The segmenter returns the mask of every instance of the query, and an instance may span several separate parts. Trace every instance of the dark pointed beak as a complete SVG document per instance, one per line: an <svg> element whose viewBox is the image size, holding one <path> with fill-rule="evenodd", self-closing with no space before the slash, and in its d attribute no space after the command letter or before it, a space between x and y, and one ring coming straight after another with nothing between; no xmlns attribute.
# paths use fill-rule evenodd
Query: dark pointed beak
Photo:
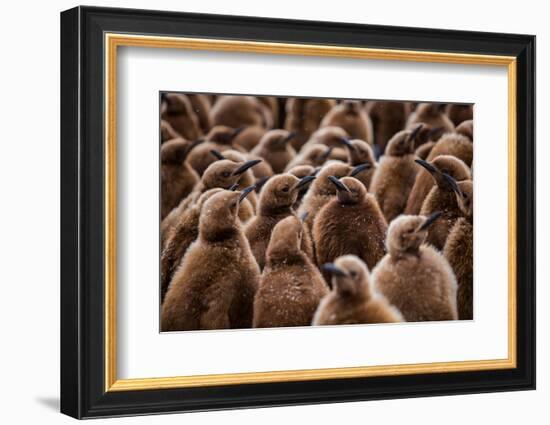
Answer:
<svg viewBox="0 0 550 425"><path fill-rule="evenodd" d="M431 215L427 217L423 224L418 227L417 232L421 231L426 229L432 224L440 217L442 213L441 211L438 211L431 214Z"/></svg>
<svg viewBox="0 0 550 425"><path fill-rule="evenodd" d="M422 159L418 158L414 160L416 161L415 162L420 165L424 168L431 174L437 173L438 171L439 170L428 162Z"/></svg>
<svg viewBox="0 0 550 425"><path fill-rule="evenodd" d="M327 178L336 186L336 188L338 191L349 192L349 189L336 177L331 175Z"/></svg>
<svg viewBox="0 0 550 425"><path fill-rule="evenodd" d="M255 182L256 190L258 190L268 181L270 177L269 176L266 176L262 177Z"/></svg>
<svg viewBox="0 0 550 425"><path fill-rule="evenodd" d="M449 175L445 173L442 173L442 175L444 182L448 187L450 189L454 192L462 196L462 193L459 188L455 179Z"/></svg>
<svg viewBox="0 0 550 425"><path fill-rule="evenodd" d="M335 264L331 263L324 263L322 267L324 270L330 273L335 276L340 277L346 277L347 275L342 269L338 268Z"/></svg>
<svg viewBox="0 0 550 425"><path fill-rule="evenodd" d="M293 188L293 190L296 190L306 186L314 180L316 179L316 177L311 175L309 175L300 179Z"/></svg>
<svg viewBox="0 0 550 425"><path fill-rule="evenodd" d="M236 191L239 186L239 183L235 183L229 187L228 190L231 191Z"/></svg>
<svg viewBox="0 0 550 425"><path fill-rule="evenodd" d="M299 218L302 223L305 222L309 214L309 213L310 212L306 211L302 213Z"/></svg>
<svg viewBox="0 0 550 425"><path fill-rule="evenodd" d="M368 169L372 168L372 164L371 164L367 162L359 165L352 169L352 170L349 175L349 176L353 177L365 170Z"/></svg>
<svg viewBox="0 0 550 425"><path fill-rule="evenodd" d="M295 132L290 132L286 137L282 139L281 143L284 144L288 143L290 141L296 137L297 133Z"/></svg>
<svg viewBox="0 0 550 425"><path fill-rule="evenodd" d="M255 185L251 185L241 191L241 193L239 197L239 203L241 203L248 195L250 193L255 190L256 186Z"/></svg>
<svg viewBox="0 0 550 425"><path fill-rule="evenodd" d="M415 141L417 136L422 128L423 126L423 124L419 124L418 126L413 129L409 135L408 141Z"/></svg>
<svg viewBox="0 0 550 425"><path fill-rule="evenodd" d="M346 138L340 138L339 141L345 145L350 151L354 151L356 150L355 146L351 143L350 139Z"/></svg>
<svg viewBox="0 0 550 425"><path fill-rule="evenodd" d="M213 156L216 157L217 160L222 160L226 159L221 152L215 149L213 149L210 151Z"/></svg>
<svg viewBox="0 0 550 425"><path fill-rule="evenodd" d="M329 157L332 152L334 148L333 146L329 147L328 147L326 151L322 154L320 158L324 161Z"/></svg>
<svg viewBox="0 0 550 425"><path fill-rule="evenodd" d="M233 175L238 175L242 174L262 161L261 159L257 159L255 160L251 160L244 163L238 168L233 172Z"/></svg>
<svg viewBox="0 0 550 425"><path fill-rule="evenodd" d="M233 131L230 136L230 140L234 140L239 134L243 132L246 127L242 126L233 130Z"/></svg>

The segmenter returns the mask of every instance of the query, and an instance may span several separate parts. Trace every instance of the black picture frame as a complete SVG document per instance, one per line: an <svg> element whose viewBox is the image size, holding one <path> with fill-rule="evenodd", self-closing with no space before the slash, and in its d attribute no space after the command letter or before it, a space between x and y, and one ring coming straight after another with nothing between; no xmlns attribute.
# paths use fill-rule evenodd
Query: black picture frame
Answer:
<svg viewBox="0 0 550 425"><path fill-rule="evenodd" d="M488 33L275 19L88 7L76 7L61 14L61 413L80 418L320 403L535 389L535 37L528 35ZM135 391L104 392L104 231L104 115L104 32L148 34L190 37L391 49L512 56L517 59L517 367L513 369L289 382Z"/></svg>

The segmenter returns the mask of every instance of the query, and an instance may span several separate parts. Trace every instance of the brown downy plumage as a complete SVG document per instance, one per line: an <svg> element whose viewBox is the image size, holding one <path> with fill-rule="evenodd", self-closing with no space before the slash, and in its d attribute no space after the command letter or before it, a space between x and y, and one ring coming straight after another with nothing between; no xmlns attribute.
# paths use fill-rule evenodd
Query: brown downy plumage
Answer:
<svg viewBox="0 0 550 425"><path fill-rule="evenodd" d="M432 168L423 164L427 161L417 161L419 171L416 177L414 185L410 193L405 210L405 214L411 215L415 215L419 214L425 199L434 186L435 182ZM440 155L427 162L441 172L449 175L459 181L470 178L470 173L465 163L456 157L449 155ZM440 182L445 185L445 180Z"/></svg>
<svg viewBox="0 0 550 425"><path fill-rule="evenodd" d="M457 134L460 134L466 137L471 141L473 141L473 120L466 120L461 123L457 126L455 130Z"/></svg>
<svg viewBox="0 0 550 425"><path fill-rule="evenodd" d="M446 113L449 118L455 126L457 126L464 121L473 119L473 105L469 104L448 104L446 107Z"/></svg>
<svg viewBox="0 0 550 425"><path fill-rule="evenodd" d="M178 205L180 201L189 195L199 180L199 176L189 165L186 160L187 157L193 148L197 146L198 142L191 142L181 138L179 139L173 139L163 144L160 151L161 163L161 221L174 208Z"/></svg>
<svg viewBox="0 0 550 425"><path fill-rule="evenodd" d="M420 145L415 151L415 156L421 159L427 160L426 159L429 155L433 147L435 146L436 142L430 141ZM418 174L417 177L418 179Z"/></svg>
<svg viewBox="0 0 550 425"><path fill-rule="evenodd" d="M473 186L472 181L468 181L458 182L455 191L458 205L464 216L460 218L456 221L447 238L443 252L444 255L453 269L458 283L457 297L458 317L462 320L469 320L473 319Z"/></svg>
<svg viewBox="0 0 550 425"><path fill-rule="evenodd" d="M190 194L180 202L178 206L171 211L161 222L161 241L163 247L170 230L182 213L192 205L196 203L201 194L212 188L218 188L229 189L238 181L247 170L258 164L260 160L253 160L242 163L238 163L226 159L217 161L210 165L205 172ZM239 215L242 221L248 220L253 213L252 205L246 200L239 209Z"/></svg>
<svg viewBox="0 0 550 425"><path fill-rule="evenodd" d="M270 111L266 106L253 96L220 96L212 107L211 112L212 125L222 125L234 128L249 126L259 126L265 128L271 128L273 123Z"/></svg>
<svg viewBox="0 0 550 425"><path fill-rule="evenodd" d="M414 161L414 154L415 138L420 130L422 125L418 125L413 131L408 130L402 131L393 136L386 147L386 152L380 159L376 171L373 176L370 188L370 192L374 194L388 223L403 212L416 177L417 167Z"/></svg>
<svg viewBox="0 0 550 425"><path fill-rule="evenodd" d="M327 294L328 289L320 273L307 254L301 248L305 234L301 221L295 216L290 216L277 223L272 232L266 255L266 265L261 277L259 288L255 294L253 328L274 327L307 326L311 324L314 313L320 301Z"/></svg>
<svg viewBox="0 0 550 425"><path fill-rule="evenodd" d="M167 121L163 120L161 120L160 128L161 140L161 144L170 140L178 138L182 138L181 137L172 127Z"/></svg>
<svg viewBox="0 0 550 425"><path fill-rule="evenodd" d="M340 127L333 126L329 126L320 128L313 133L308 141L302 147L301 151L304 151L305 148L315 144L321 144L330 147L337 148L341 147L341 140L345 138L351 138L346 131Z"/></svg>
<svg viewBox="0 0 550 425"><path fill-rule="evenodd" d="M348 134L350 138L364 140L371 144L373 143L373 133L371 120L363 108L359 101L344 100L339 104L335 106L326 114L321 123L321 127L335 126L344 129Z"/></svg>
<svg viewBox="0 0 550 425"><path fill-rule="evenodd" d="M387 224L375 198L367 190L361 182L352 177L344 177L340 179L330 175L329 179L336 188L337 196L330 200L319 212L314 221L312 231L317 263L319 267L326 263L333 262L337 257L348 254L356 255L372 269L385 254L385 240L387 228ZM328 283L330 281L330 275L325 271L323 275Z"/></svg>
<svg viewBox="0 0 550 425"><path fill-rule="evenodd" d="M267 130L265 128L258 126L247 126L234 138L233 142L234 146L242 147L246 152L250 152L259 142Z"/></svg>
<svg viewBox="0 0 550 425"><path fill-rule="evenodd" d="M290 142L297 152L309 139L313 132L317 130L324 116L330 111L332 107L336 105L336 101L332 99L318 99L296 98L289 98L286 103L286 117L284 127L287 130L295 133L296 137Z"/></svg>
<svg viewBox="0 0 550 425"><path fill-rule="evenodd" d="M410 114L407 121L407 128L415 127L417 125L421 123L429 125L435 128L440 128L445 132L450 132L454 131L454 126L451 120L447 116L444 111L445 111L446 104L430 103L419 103L416 108L415 111Z"/></svg>
<svg viewBox="0 0 550 425"><path fill-rule="evenodd" d="M287 171L287 173L295 176L300 179L301 179L307 176L315 176L319 170L309 165L298 165ZM293 209L296 210L298 209L300 204L303 197L307 192L309 188L309 185L305 185L299 190L297 199L293 206Z"/></svg>
<svg viewBox="0 0 550 425"><path fill-rule="evenodd" d="M165 246L161 253L161 302L163 301L170 282L185 253L191 244L197 239L199 232L199 218L202 207L205 201L215 194L223 190L220 188L215 188L207 191L200 196L197 202L181 214L167 236Z"/></svg>
<svg viewBox="0 0 550 425"><path fill-rule="evenodd" d="M208 133L212 125L210 114L211 104L209 99L207 95L201 94L187 94L193 108L193 109L197 116L200 128L204 134Z"/></svg>
<svg viewBox="0 0 550 425"><path fill-rule="evenodd" d="M282 127L282 123L279 122L279 106L277 97L269 96L257 96L258 101L263 104L270 113L271 117L271 127L278 128Z"/></svg>
<svg viewBox="0 0 550 425"><path fill-rule="evenodd" d="M276 224L283 219L290 215L294 215L292 208L297 199L298 194L300 189L316 178L312 176L307 176L301 179L289 174L275 175L267 181L261 190L257 215L248 222L245 229L245 234L249 242L253 254L260 268L263 269L265 264L265 255L271 234ZM302 240L302 248L308 255L312 256L311 240L306 235Z"/></svg>
<svg viewBox="0 0 550 425"><path fill-rule="evenodd" d="M456 294L457 288L456 279L452 269L444 256L428 244L424 244L429 227L438 219L440 213L435 213L428 217L403 215L395 219L389 226L386 245L388 253L378 264L374 269L372 276L376 289L386 297L390 303L396 306L404 316L405 320L413 322L424 321L457 320Z"/></svg>
<svg viewBox="0 0 550 425"><path fill-rule="evenodd" d="M287 131L277 129L279 130L271 130L266 133L255 148L251 152L251 154L263 158L268 163L269 163L274 173L276 174L284 172L287 165L292 159L297 154L289 143L295 135Z"/></svg>
<svg viewBox="0 0 550 425"><path fill-rule="evenodd" d="M199 120L195 112L189 99L186 95L175 93L163 93L161 100L161 118L170 124L173 129L182 137L189 140L195 140L202 136L202 132L199 124Z"/></svg>
<svg viewBox="0 0 550 425"><path fill-rule="evenodd" d="M442 136L431 150L427 160L430 161L440 155L453 155L461 160L469 167L471 167L473 158L473 144L470 139L460 134L454 133L447 133Z"/></svg>
<svg viewBox="0 0 550 425"><path fill-rule="evenodd" d="M334 148L321 144L311 144L313 145L304 146L301 150L287 165L286 170L289 170L297 166L303 165L307 165L311 166L316 167L322 166L327 160L331 159Z"/></svg>
<svg viewBox="0 0 550 425"><path fill-rule="evenodd" d="M379 148L379 152L384 152L387 143L393 135L405 128L408 113L406 104L404 102L386 101L370 101L366 104L365 109L369 116L373 124L374 142Z"/></svg>
<svg viewBox="0 0 550 425"><path fill-rule="evenodd" d="M242 128L233 129L225 126L214 126L205 137L203 143L189 155L188 162L197 172L201 176L210 164L216 161L215 157L211 155L211 150L216 150L222 152L229 149L242 149L242 148L234 146L233 141L236 136L244 129Z"/></svg>
<svg viewBox="0 0 550 425"><path fill-rule="evenodd" d="M223 191L214 195L204 203L199 220L199 237L189 248L171 282L165 297L161 313L161 331L171 331L240 328L249 328L252 324L254 298L260 279L260 273L238 219L238 208L250 188L241 192Z"/></svg>
<svg viewBox="0 0 550 425"><path fill-rule="evenodd" d="M471 175L469 169L462 161L448 155L444 160L435 163L441 165L442 169L430 163L418 159L417 162L428 170L432 177L435 183L423 202L420 212L421 215L429 215L437 211L442 213L441 218L428 229L427 241L439 250L443 249L447 237L456 220L462 216L462 214L458 206L455 194L456 181L471 180ZM446 173L441 170L450 172Z"/></svg>
<svg viewBox="0 0 550 425"><path fill-rule="evenodd" d="M340 178L348 175L353 169L350 165L339 161L330 161L323 166L316 175L316 179L311 186L305 195L298 211L299 216L306 214L305 222L306 228L310 235L314 220L317 214L321 209L336 193L336 188L327 177L332 175Z"/></svg>
<svg viewBox="0 0 550 425"><path fill-rule="evenodd" d="M354 139L350 140L346 139L342 139L342 141L346 147L348 152L347 155L347 162L354 167L363 164L367 164L370 166L355 177L364 184L365 188L369 189L372 179L377 167L377 163L374 157L373 151L370 145L365 141L358 139Z"/></svg>
<svg viewBox="0 0 550 425"><path fill-rule="evenodd" d="M357 324L392 323L405 321L397 308L391 305L386 298L374 290L367 267L360 259L353 255L346 255L337 258L333 263L325 264L323 268L332 275L332 291L323 298L315 314L312 325L334 325Z"/></svg>

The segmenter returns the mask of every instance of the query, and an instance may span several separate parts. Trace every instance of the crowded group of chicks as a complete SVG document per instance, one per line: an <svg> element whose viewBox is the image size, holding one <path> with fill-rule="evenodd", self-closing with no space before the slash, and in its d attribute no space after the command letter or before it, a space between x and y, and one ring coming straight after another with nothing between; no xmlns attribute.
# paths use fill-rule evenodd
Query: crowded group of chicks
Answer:
<svg viewBox="0 0 550 425"><path fill-rule="evenodd" d="M456 320L473 318L473 197L472 174L473 142L473 105L379 101L363 101L314 98L282 98L259 96L216 96L201 94L162 93L160 98L161 218L161 331L245 328Z"/></svg>

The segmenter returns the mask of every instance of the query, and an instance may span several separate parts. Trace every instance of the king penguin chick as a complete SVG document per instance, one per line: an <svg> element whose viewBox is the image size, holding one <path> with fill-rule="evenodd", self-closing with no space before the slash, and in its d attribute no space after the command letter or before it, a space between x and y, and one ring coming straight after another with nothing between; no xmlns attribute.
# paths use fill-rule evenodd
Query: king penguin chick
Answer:
<svg viewBox="0 0 550 425"><path fill-rule="evenodd" d="M450 132L454 131L454 126L452 122L445 113L445 104L431 103L419 103L414 112L409 115L407 122L407 128L416 127L418 124L423 123L431 126L434 128L440 128L445 132Z"/></svg>
<svg viewBox="0 0 550 425"><path fill-rule="evenodd" d="M348 134L350 138L364 140L371 144L373 143L373 133L371 120L363 108L359 101L345 100L335 106L326 114L321 123L320 127L335 126L344 129Z"/></svg>
<svg viewBox="0 0 550 425"><path fill-rule="evenodd" d="M299 165L294 167L286 172L295 176L300 179L301 179L307 176L315 176L319 170L309 165ZM305 185L299 190L297 199L293 206L293 209L296 210L298 209L300 204L303 197L307 192L309 188L309 185Z"/></svg>
<svg viewBox="0 0 550 425"><path fill-rule="evenodd" d="M370 192L374 194L387 221L390 222L396 217L403 212L416 177L417 167L414 161L414 154L415 138L420 130L422 125L418 125L413 131L405 130L394 135L387 145L385 155L381 157L377 168L372 179L370 188Z"/></svg>
<svg viewBox="0 0 550 425"><path fill-rule="evenodd" d="M174 93L163 93L161 99L161 118L170 124L173 129L182 137L188 140L197 140L202 134L200 127L198 118L194 110L188 97L182 94Z"/></svg>
<svg viewBox="0 0 550 425"><path fill-rule="evenodd" d="M375 198L371 195L360 181L352 177L344 177L340 179L330 175L329 180L336 187L337 196L329 201L319 212L314 221L312 232L318 266L331 262L341 255L352 254L360 258L372 269L385 254L385 243L387 224ZM330 275L326 271L323 274L327 282L330 282Z"/></svg>
<svg viewBox="0 0 550 425"><path fill-rule="evenodd" d="M449 118L455 126L457 126L464 121L473 119L473 105L469 104L448 104L446 108L446 113Z"/></svg>
<svg viewBox="0 0 550 425"><path fill-rule="evenodd" d="M388 253L373 270L373 280L375 284L375 288L387 298L389 302L398 308L406 320L411 322L426 321L456 320L458 316L456 300L457 285L453 270L443 255L428 244L424 244L429 226L439 217L441 213L437 212L428 217L403 215L395 219L389 226L386 245Z"/></svg>
<svg viewBox="0 0 550 425"><path fill-rule="evenodd" d="M341 140L344 138L350 138L349 134L343 129L341 127L333 126L328 126L320 128L313 133L310 138L302 148L301 150L302 152L305 148L315 144L321 144L330 147L337 148L341 147Z"/></svg>
<svg viewBox="0 0 550 425"><path fill-rule="evenodd" d="M210 154L213 149L222 152L228 149L235 149L233 142L234 138L244 129L242 128L233 129L225 126L214 126L205 137L203 143L189 155L188 161L191 166L201 176L210 164L216 161L215 157Z"/></svg>
<svg viewBox="0 0 550 425"><path fill-rule="evenodd" d="M252 324L254 296L257 290L260 278L260 273L238 219L238 207L247 194L253 187L241 192L223 191L214 195L204 203L199 222L199 237L189 248L171 282L162 306L161 319L161 331L169 331L240 328L249 328Z"/></svg>
<svg viewBox="0 0 550 425"><path fill-rule="evenodd" d="M289 174L275 175L267 181L260 192L260 197L257 215L248 222L245 228L245 234L250 244L251 250L261 270L264 268L266 251L272 231L277 223L290 215L294 215L292 207L296 201L300 189L316 178L312 176L307 176L301 179ZM312 256L311 240L307 236L302 239L302 248L308 255Z"/></svg>
<svg viewBox="0 0 550 425"><path fill-rule="evenodd" d="M301 249L302 239L305 234L302 223L297 217L292 215L278 222L271 235L266 255L266 265L261 277L260 284L254 300L254 315L253 324L254 328L275 327L306 326L310 325L315 311L320 301L327 293L328 289L321 275L307 254Z"/></svg>
<svg viewBox="0 0 550 425"><path fill-rule="evenodd" d="M325 264L322 268L332 275L332 291L323 298L314 316L312 326L327 325L365 324L380 323L392 323L405 321L397 308L391 305L386 298L373 289L368 269L360 259L353 255L346 255L337 258L334 263Z"/></svg>
<svg viewBox="0 0 550 425"><path fill-rule="evenodd" d="M269 163L274 173L277 174L282 173L288 164L296 154L295 151L289 143L295 135L287 131L278 129L269 131L264 135L256 147L251 152L251 154L263 158L268 163Z"/></svg>
<svg viewBox="0 0 550 425"><path fill-rule="evenodd" d="M197 202L181 214L167 236L164 248L161 253L161 302L163 301L170 282L174 273L191 243L197 239L199 232L199 219L203 204L207 199L224 189L218 188L214 188L203 193L199 198Z"/></svg>
<svg viewBox="0 0 550 425"><path fill-rule="evenodd" d="M471 180L458 182L455 191L458 205L464 216L460 218L456 221L449 234L446 241L443 253L454 271L458 283L457 298L458 316L460 320L469 320L473 319L473 185Z"/></svg>
<svg viewBox="0 0 550 425"><path fill-rule="evenodd" d="M405 102L387 101L370 101L366 104L365 109L372 121L374 137L373 142L378 148L379 152L384 152L386 144L391 138L395 134L405 128L408 111Z"/></svg>
<svg viewBox="0 0 550 425"><path fill-rule="evenodd" d="M178 205L180 201L190 194L199 179L199 175L188 165L186 159L191 151L199 142L191 142L181 139L173 139L163 144L160 151L161 163L161 221L174 208Z"/></svg>
<svg viewBox="0 0 550 425"><path fill-rule="evenodd" d="M427 161L431 166L425 165L426 161L418 159L414 161L419 165L419 171L417 174L414 185L410 193L405 210L405 214L410 215L415 215L419 214L425 199L436 183L433 167L442 173L447 174L459 181L470 178L470 172L464 162L454 156L448 155L440 155L429 161ZM447 182L441 181L442 185Z"/></svg>
<svg viewBox="0 0 550 425"><path fill-rule="evenodd" d="M332 99L310 98L289 98L286 103L286 117L284 127L287 130L296 134L296 137L292 139L291 144L296 151L299 151L305 142L309 139L313 132L317 130L324 116L330 111L332 107L336 105L336 101Z"/></svg>
<svg viewBox="0 0 550 425"><path fill-rule="evenodd" d="M211 117L213 125L222 125L234 128L249 126L259 126L265 128L271 128L273 123L270 112L266 106L253 96L220 96L211 109Z"/></svg>
<svg viewBox="0 0 550 425"><path fill-rule="evenodd" d="M434 224L430 227L427 237L427 242L431 244L437 249L442 250L445 244L446 239L450 231L456 220L462 216L462 214L458 206L455 194L456 186L456 181L471 180L471 175L469 169L463 162L451 156L444 157L442 168L450 173L446 173L437 167L427 162L418 159L417 162L428 170L434 180L435 184L426 197L421 207L420 214L425 215L429 215L437 211L442 211L442 217Z"/></svg>
<svg viewBox="0 0 550 425"><path fill-rule="evenodd" d="M377 166L373 150L369 144L363 140L357 139L347 140L349 139L341 139L348 151L347 161L350 165L355 166L362 164L367 164L370 166L355 177L362 182L367 189L369 188L374 174L376 170Z"/></svg>
<svg viewBox="0 0 550 425"><path fill-rule="evenodd" d="M163 245L170 230L182 213L197 201L201 194L210 189L218 187L224 189L228 189L239 181L243 173L260 162L260 160L251 160L244 163L237 163L226 159L217 161L210 165L205 172L190 194L179 203L164 219L161 224L161 240ZM242 221L246 221L253 213L252 205L246 200L239 209L239 215ZM247 217L242 213L251 214ZM244 206L248 205L248 211Z"/></svg>
<svg viewBox="0 0 550 425"><path fill-rule="evenodd" d="M473 158L473 143L465 135L454 133L446 133L437 142L428 155L427 161L430 161L440 155L452 155L463 161L468 167L471 167Z"/></svg>

